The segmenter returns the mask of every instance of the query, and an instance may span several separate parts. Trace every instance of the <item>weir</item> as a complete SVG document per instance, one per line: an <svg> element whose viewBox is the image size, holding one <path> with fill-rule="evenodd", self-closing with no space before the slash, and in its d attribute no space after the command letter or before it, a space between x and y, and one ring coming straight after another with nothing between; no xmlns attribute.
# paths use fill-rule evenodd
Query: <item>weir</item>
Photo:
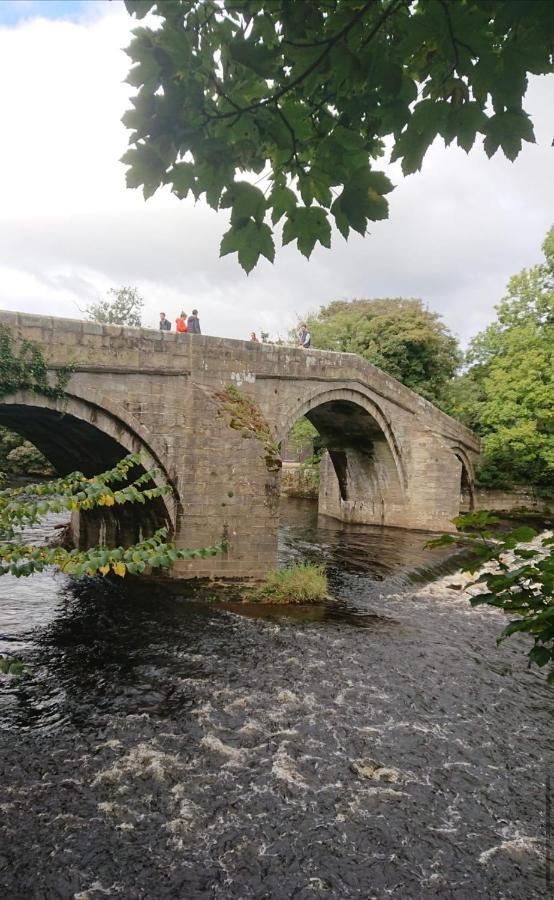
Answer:
<svg viewBox="0 0 554 900"><path fill-rule="evenodd" d="M15 351L26 339L38 343L50 367L75 366L65 398L53 400L32 392L19 392L0 399L0 422L30 439L63 474L78 468L89 475L102 471L128 452L141 452L145 467L158 466L161 482L170 483L174 492L165 502L126 511L102 510L73 521L75 538L84 547L104 537L119 544L146 536L162 524L168 524L178 547L206 546L227 538L230 548L226 555L177 563L171 573L177 577L260 578L275 564L279 515L280 469L277 447L300 417L305 415L318 430L327 451L321 465L319 511L343 521L432 531L453 530L451 520L459 513L463 481L465 502L471 502L480 443L472 432L379 369L356 355L100 324L1 311L0 322L11 330ZM240 396L250 398L241 408Z"/></svg>

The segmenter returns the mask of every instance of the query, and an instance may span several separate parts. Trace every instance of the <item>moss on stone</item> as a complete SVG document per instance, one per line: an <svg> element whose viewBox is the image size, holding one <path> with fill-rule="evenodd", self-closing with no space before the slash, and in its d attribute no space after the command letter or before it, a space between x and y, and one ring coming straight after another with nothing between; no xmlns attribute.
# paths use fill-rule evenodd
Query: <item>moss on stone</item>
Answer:
<svg viewBox="0 0 554 900"><path fill-rule="evenodd" d="M254 399L240 391L236 385L229 384L221 391L216 394L216 399L220 402L222 410L229 416L229 426L235 430L239 431L245 440L254 437L264 445L264 462L269 472L276 472L281 469L282 463L278 446L274 440L270 427L263 417L260 407Z"/></svg>

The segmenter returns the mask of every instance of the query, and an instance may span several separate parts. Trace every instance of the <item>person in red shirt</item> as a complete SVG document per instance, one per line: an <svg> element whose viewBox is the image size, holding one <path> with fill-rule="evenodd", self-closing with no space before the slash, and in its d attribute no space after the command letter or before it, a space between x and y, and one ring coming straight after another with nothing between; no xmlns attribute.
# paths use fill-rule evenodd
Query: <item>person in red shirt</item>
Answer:
<svg viewBox="0 0 554 900"><path fill-rule="evenodd" d="M179 317L175 320L176 324L176 333L187 333L187 314L182 311Z"/></svg>

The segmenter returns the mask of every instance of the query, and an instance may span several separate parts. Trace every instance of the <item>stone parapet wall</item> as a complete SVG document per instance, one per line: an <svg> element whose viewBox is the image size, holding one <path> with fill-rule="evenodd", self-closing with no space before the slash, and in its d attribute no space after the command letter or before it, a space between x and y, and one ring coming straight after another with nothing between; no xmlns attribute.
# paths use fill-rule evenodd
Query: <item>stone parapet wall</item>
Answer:
<svg viewBox="0 0 554 900"><path fill-rule="evenodd" d="M537 512L546 512L554 513L554 499L542 498L533 492L532 488L518 487L510 490L484 489L477 489L474 494L474 510L489 510L495 512L511 512L515 510L525 509ZM469 507L466 501L462 507L463 511L468 511Z"/></svg>

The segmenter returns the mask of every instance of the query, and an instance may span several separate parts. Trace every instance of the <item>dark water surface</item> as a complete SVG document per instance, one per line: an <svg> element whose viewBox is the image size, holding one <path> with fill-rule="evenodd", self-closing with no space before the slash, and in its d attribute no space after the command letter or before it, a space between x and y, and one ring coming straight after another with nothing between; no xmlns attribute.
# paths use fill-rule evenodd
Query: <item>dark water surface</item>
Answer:
<svg viewBox="0 0 554 900"><path fill-rule="evenodd" d="M498 612L471 608L464 597L411 583L408 574L437 558L422 549L425 535L344 525L318 517L309 501L288 501L284 514L282 556L327 562L332 592L342 601L336 610L242 615L157 584L87 580L75 583L57 573L0 581L0 652L18 653L33 664L32 676L19 680L4 676L1 683L0 897L18 898L272 898L536 898L548 897L545 874L545 775L554 744L554 694L537 670L526 670L524 638L494 647L504 620ZM380 777L360 776L356 764L371 758L385 768Z"/></svg>

